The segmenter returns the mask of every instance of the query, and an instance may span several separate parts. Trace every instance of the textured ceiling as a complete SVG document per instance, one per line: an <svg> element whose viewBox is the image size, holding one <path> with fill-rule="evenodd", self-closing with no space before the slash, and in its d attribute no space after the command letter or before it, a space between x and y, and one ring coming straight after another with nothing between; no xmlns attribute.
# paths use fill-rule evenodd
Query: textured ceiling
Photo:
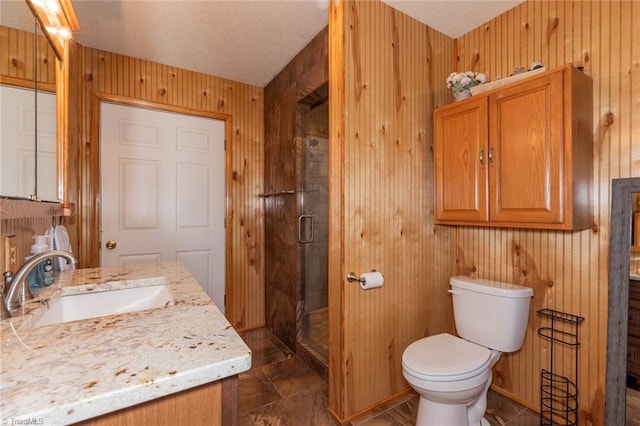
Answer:
<svg viewBox="0 0 640 426"><path fill-rule="evenodd" d="M71 0L81 27L73 36L77 41L86 46L217 76L263 87L328 23L328 0ZM518 4L524 0L382 0L388 4L452 38L457 38ZM13 14L11 5L25 0L0 0L0 12L4 16Z"/></svg>
<svg viewBox="0 0 640 426"><path fill-rule="evenodd" d="M175 66L263 87L318 33L328 24L327 2L310 0L263 1L227 0L192 1L188 0L173 1L87 0L74 0L73 4L81 28L73 36L83 45Z"/></svg>
<svg viewBox="0 0 640 426"><path fill-rule="evenodd" d="M525 0L381 0L385 3L399 10L421 22L453 38L457 38L463 35L499 15L523 2Z"/></svg>

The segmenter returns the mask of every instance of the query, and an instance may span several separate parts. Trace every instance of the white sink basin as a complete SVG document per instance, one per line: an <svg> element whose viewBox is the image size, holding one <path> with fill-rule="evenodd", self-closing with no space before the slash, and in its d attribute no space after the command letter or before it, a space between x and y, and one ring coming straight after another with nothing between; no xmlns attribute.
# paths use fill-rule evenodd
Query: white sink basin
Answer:
<svg viewBox="0 0 640 426"><path fill-rule="evenodd" d="M50 299L47 307L43 307L44 313L33 323L32 327L37 327L52 324L68 322L110 315L120 314L173 305L173 296L167 284L99 291L95 291L91 293L69 294Z"/></svg>

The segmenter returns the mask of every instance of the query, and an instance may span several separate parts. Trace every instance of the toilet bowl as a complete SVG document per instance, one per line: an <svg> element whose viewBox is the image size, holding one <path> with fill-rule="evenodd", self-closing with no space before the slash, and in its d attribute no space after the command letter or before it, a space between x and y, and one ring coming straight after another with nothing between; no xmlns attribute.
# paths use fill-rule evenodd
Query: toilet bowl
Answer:
<svg viewBox="0 0 640 426"><path fill-rule="evenodd" d="M422 426L437 425L446 426L479 425L486 408L486 392L491 382L491 369L502 354L498 351L493 351L449 334L440 334L421 339L413 343L404 351L402 360L403 374L406 380L420 396L418 414L416 425Z"/></svg>
<svg viewBox="0 0 640 426"><path fill-rule="evenodd" d="M513 352L520 349L524 340L528 320L530 300L533 295L533 289L512 284L460 276L451 278L453 308L456 328L460 337L445 333L423 338L409 345L405 350L402 357L403 376L420 396L416 426L477 426L490 424L484 418L488 390L491 384L492 369L504 352Z"/></svg>

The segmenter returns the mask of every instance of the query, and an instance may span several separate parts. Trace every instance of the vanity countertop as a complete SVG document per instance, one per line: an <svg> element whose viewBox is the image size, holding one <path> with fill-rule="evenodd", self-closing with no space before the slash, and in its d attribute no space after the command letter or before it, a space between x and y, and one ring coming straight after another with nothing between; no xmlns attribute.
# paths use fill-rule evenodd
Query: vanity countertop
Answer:
<svg viewBox="0 0 640 426"><path fill-rule="evenodd" d="M640 274L632 272L630 272L630 279L638 281L640 281Z"/></svg>
<svg viewBox="0 0 640 426"><path fill-rule="evenodd" d="M56 425L77 422L241 373L251 368L251 351L185 267L178 263L166 263L158 266L152 265L116 268L100 268L61 272L52 286L41 291L23 307L23 314L0 322L0 418L4 424L16 424L15 419L28 420L33 424ZM42 310L41 303L62 293L96 292L101 289L115 289L156 284L159 277L164 277L173 294L174 304L168 307L30 328Z"/></svg>

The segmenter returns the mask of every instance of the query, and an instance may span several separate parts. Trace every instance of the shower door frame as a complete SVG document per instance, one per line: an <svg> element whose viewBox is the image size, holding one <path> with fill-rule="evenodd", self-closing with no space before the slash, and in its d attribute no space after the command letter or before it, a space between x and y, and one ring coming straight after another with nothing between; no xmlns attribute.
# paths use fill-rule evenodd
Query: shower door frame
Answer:
<svg viewBox="0 0 640 426"><path fill-rule="evenodd" d="M308 114L316 107L323 103L327 103L327 122L328 124L328 83L325 82L304 98L298 101L296 112L295 150L296 166L296 188L298 214L297 229L299 249L297 249L299 270L298 275L299 279L296 330L296 337L297 353L307 360L318 371L326 376L328 372L328 352L321 351L306 342L304 334L309 331L309 317L306 311L307 295L307 251L308 244L318 243L314 234L319 226L326 228L325 253L325 293L326 307L328 311L328 207L323 223L316 225L317 212L308 211L306 205L306 198L323 190L307 188L308 154L307 140L308 136L307 127ZM325 176L325 201L328 205L328 165L326 165ZM323 138L326 144L326 161L328 162L329 137L327 124L327 134Z"/></svg>

